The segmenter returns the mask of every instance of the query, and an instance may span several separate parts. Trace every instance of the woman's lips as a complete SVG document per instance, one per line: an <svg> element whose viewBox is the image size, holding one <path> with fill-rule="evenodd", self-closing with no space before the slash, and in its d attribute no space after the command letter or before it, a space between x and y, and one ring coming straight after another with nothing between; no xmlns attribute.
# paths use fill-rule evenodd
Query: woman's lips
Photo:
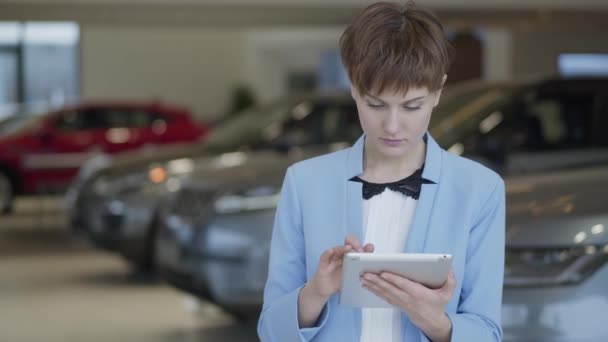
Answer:
<svg viewBox="0 0 608 342"><path fill-rule="evenodd" d="M396 147L402 144L405 140L406 139L390 139L380 138L380 139L383 143L384 144L390 147Z"/></svg>

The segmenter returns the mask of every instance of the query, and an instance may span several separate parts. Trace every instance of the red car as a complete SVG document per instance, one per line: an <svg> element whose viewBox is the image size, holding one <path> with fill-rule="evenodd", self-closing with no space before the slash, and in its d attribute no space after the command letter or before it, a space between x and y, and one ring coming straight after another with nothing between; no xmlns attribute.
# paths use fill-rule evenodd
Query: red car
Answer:
<svg viewBox="0 0 608 342"><path fill-rule="evenodd" d="M209 127L202 123L194 121L187 109L160 103L85 103L68 107L40 116L25 116L4 125L0 131L0 211L4 213L10 211L13 197L18 194L49 193L65 190L85 160L96 154L114 154L152 144L166 144L192 142L202 139L209 132Z"/></svg>

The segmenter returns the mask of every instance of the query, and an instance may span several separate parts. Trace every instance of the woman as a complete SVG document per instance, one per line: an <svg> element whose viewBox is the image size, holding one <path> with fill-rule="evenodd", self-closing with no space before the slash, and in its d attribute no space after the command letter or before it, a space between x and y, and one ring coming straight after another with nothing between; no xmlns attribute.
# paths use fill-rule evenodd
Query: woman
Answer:
<svg viewBox="0 0 608 342"><path fill-rule="evenodd" d="M391 3L376 3L364 9L347 28L340 41L342 59L352 84L351 91L357 106L364 134L351 148L297 163L287 169L272 237L268 279L265 290L263 309L258 326L259 337L266 341L501 341L500 312L504 263L504 230L505 220L504 183L497 174L474 162L448 153L439 147L427 131L432 111L439 101L449 65L449 46L440 23L432 14L409 3L405 6ZM448 253L453 255L452 272L443 288L431 289L394 274L364 274L360 284L393 305L392 309L356 309L341 307L336 300L341 284L342 258L349 251L393 253Z"/></svg>

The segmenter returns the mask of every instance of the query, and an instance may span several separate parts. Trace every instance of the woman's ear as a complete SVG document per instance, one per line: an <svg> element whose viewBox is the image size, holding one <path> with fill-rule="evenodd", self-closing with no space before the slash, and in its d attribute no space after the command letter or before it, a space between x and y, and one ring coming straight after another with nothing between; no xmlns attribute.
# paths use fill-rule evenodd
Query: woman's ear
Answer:
<svg viewBox="0 0 608 342"><path fill-rule="evenodd" d="M447 74L444 74L443 79L442 77L441 87L436 93L435 99L433 107L437 106L441 97L442 91L444 87L445 83L447 79Z"/></svg>
<svg viewBox="0 0 608 342"><path fill-rule="evenodd" d="M350 88L350 92L352 97L356 102L358 93L355 88L351 83Z"/></svg>

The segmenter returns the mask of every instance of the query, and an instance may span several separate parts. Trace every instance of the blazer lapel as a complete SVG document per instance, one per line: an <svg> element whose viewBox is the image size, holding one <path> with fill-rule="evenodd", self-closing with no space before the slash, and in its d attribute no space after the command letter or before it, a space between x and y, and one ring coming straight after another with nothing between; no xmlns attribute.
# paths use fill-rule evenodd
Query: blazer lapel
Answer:
<svg viewBox="0 0 608 342"><path fill-rule="evenodd" d="M414 216L408 235L405 247L405 253L423 253L425 248L429 227L430 220L437 190L439 186L439 180L441 172L441 156L442 150L432 137L427 132L427 142L425 164L422 177L437 183L435 184L423 184Z"/></svg>
<svg viewBox="0 0 608 342"><path fill-rule="evenodd" d="M350 181L352 177L361 175L363 171L363 150L365 137L361 136L351 148L348 153L346 166L343 179L344 189L344 204L343 217L345 236L348 234L354 234L362 243L364 237L362 227L363 216L362 211L362 183L358 182ZM361 318L361 310L352 310L355 327L357 327L356 335L360 336Z"/></svg>
<svg viewBox="0 0 608 342"><path fill-rule="evenodd" d="M362 174L363 170L363 155L364 135L352 146L348 154L348 158L343 181L345 185L345 202L344 215L345 233L356 235L361 242L365 236L363 236L362 223L363 218L362 209L362 184L359 182L350 181L351 178Z"/></svg>

